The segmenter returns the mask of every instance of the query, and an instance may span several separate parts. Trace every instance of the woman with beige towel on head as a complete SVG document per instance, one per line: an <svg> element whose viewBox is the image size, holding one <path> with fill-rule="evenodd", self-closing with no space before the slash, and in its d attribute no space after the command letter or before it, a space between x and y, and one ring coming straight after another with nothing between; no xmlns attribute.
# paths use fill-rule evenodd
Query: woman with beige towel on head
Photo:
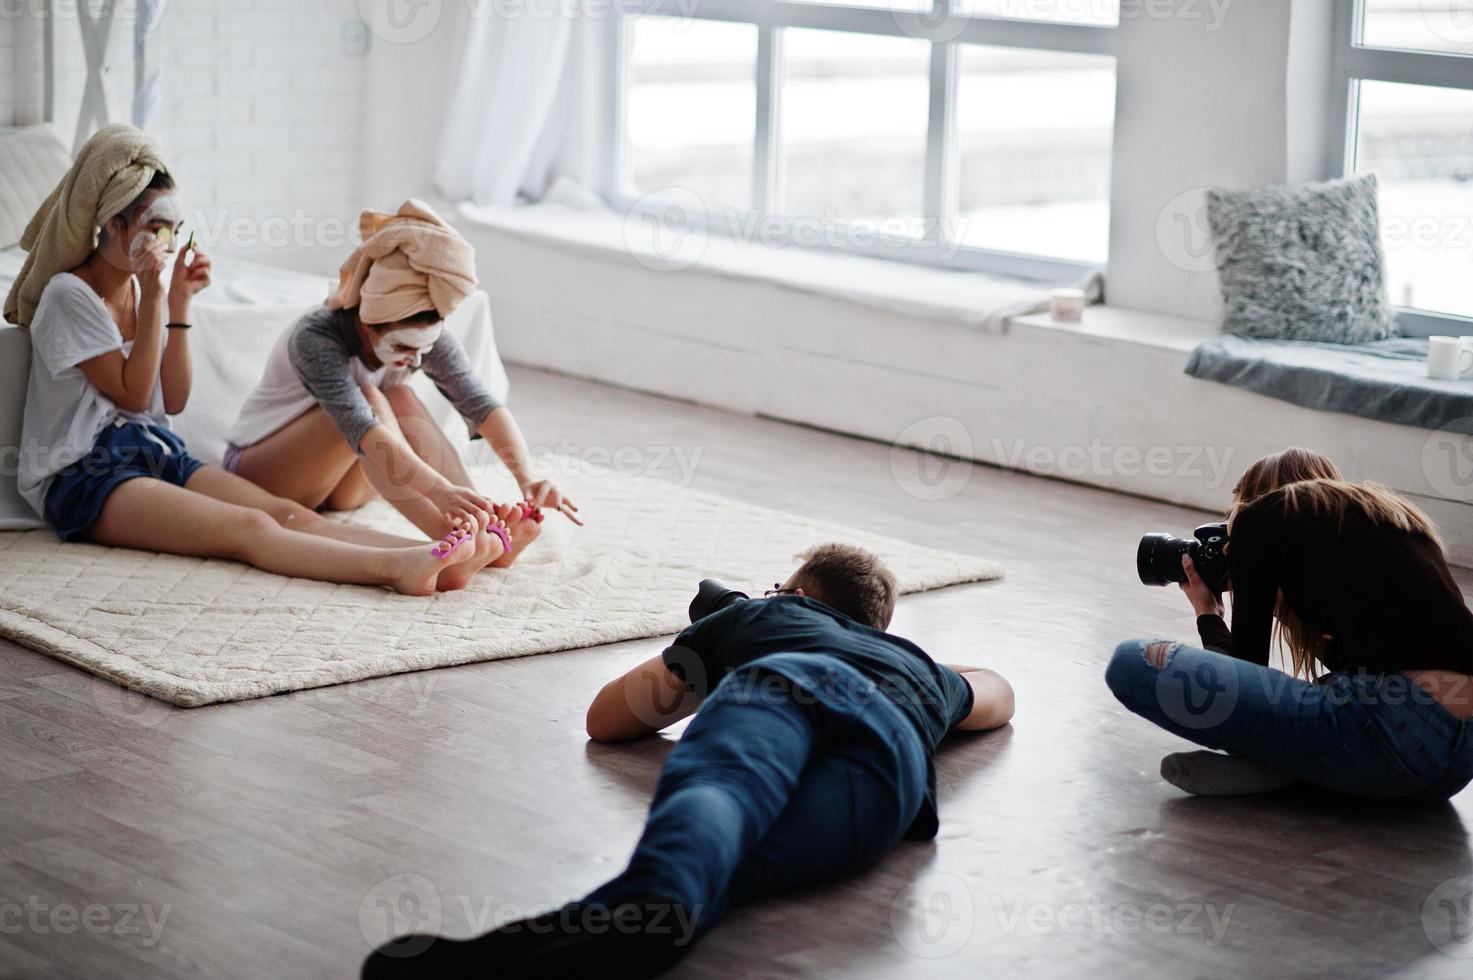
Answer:
<svg viewBox="0 0 1473 980"><path fill-rule="evenodd" d="M381 495L422 532L437 538L461 528L473 532L476 556L445 576L457 586L482 567L510 565L539 533L543 506L555 509L577 524L576 507L550 483L534 476L527 446L515 419L476 376L458 340L442 323L477 286L473 247L424 203L410 199L394 215L365 210L359 223L363 243L342 266L338 287L324 307L311 311L274 346L260 382L246 401L230 434L225 467L276 494L313 509L349 510ZM408 384L421 368L462 415L473 438L484 438L516 479L523 501L496 505L477 491L459 453Z"/></svg>
<svg viewBox="0 0 1473 980"><path fill-rule="evenodd" d="M192 298L210 284L210 260L190 242L171 256L182 226L175 184L154 141L133 126L117 125L100 130L82 149L68 173L31 221L21 243L28 257L4 304L5 318L29 330L32 358L24 417L18 486L23 498L67 540L236 560L279 574L350 584L382 585L406 594L425 595L464 583L459 572L479 551L468 530L432 544L342 525L191 456L168 422L189 400L192 380L188 339Z"/></svg>

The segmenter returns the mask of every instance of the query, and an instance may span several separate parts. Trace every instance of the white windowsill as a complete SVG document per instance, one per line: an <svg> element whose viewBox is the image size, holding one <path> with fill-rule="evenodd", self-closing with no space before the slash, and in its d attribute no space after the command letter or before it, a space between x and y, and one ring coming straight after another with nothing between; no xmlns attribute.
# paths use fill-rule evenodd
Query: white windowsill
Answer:
<svg viewBox="0 0 1473 980"><path fill-rule="evenodd" d="M724 235L696 233L661 254L653 248L649 223L604 209L580 209L554 204L489 209L464 204L450 208L467 232L482 228L597 255L625 259L642 271L691 272L769 284L812 295L821 295L897 313L981 330L1047 332L1187 352L1217 331L1210 322L1100 305L1088 307L1081 323L1056 322L1046 313L1018 313L1047 300L1047 285L969 271L951 270L823 250L740 242Z"/></svg>

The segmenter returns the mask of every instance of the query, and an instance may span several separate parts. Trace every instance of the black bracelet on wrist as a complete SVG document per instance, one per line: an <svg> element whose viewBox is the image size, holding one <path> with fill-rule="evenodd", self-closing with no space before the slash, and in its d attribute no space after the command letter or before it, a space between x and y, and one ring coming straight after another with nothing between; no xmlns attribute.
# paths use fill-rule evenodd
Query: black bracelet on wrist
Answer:
<svg viewBox="0 0 1473 980"><path fill-rule="evenodd" d="M192 324L183 322L172 322L166 324L166 329L192 329Z"/></svg>

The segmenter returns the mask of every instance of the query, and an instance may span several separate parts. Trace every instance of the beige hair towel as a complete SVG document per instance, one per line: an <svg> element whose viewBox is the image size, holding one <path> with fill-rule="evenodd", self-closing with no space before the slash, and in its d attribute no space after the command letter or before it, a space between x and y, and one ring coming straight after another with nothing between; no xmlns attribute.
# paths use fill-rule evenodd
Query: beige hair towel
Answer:
<svg viewBox="0 0 1473 980"><path fill-rule="evenodd" d="M97 246L97 231L135 199L159 171L167 172L159 146L146 134L130 125L114 124L97 131L82 148L72 166L29 223L19 245L29 253L17 279L13 283L4 304L4 319L28 327L45 287L53 277L81 265Z"/></svg>
<svg viewBox="0 0 1473 980"><path fill-rule="evenodd" d="M359 220L362 242L340 269L338 288L326 302L329 309L358 309L360 318L367 324L393 323L433 308L444 319L477 287L473 246L425 204L411 198L394 215L365 210Z"/></svg>

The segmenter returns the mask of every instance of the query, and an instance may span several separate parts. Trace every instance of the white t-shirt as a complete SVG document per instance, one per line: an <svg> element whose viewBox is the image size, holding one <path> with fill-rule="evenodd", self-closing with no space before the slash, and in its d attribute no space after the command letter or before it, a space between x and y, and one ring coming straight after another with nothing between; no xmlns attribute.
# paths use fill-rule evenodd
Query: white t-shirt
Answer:
<svg viewBox="0 0 1473 980"><path fill-rule="evenodd" d="M54 475L87 455L101 430L118 418L168 427L160 383L156 384L147 413L124 412L87 380L78 364L116 349L131 355L133 341L125 341L101 298L84 281L68 272L54 276L46 286L28 330L33 351L23 423L18 486L21 495L44 519L44 502Z"/></svg>

